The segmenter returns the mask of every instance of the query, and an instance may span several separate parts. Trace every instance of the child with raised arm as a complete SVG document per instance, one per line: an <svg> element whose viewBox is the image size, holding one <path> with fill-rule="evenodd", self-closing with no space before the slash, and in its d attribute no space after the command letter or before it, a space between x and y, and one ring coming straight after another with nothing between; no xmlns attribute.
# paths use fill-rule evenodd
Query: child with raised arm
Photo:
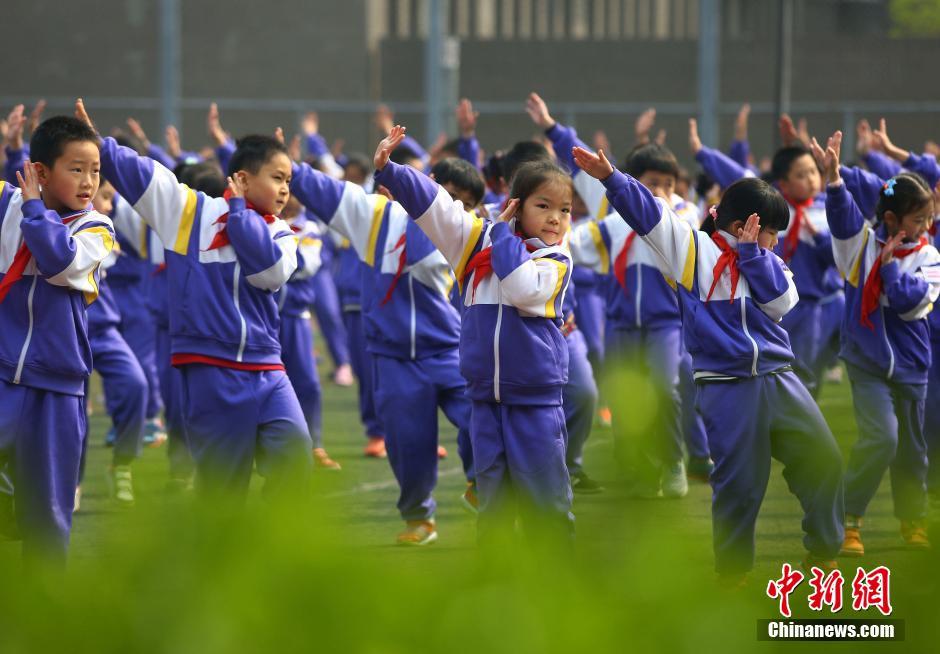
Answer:
<svg viewBox="0 0 940 654"><path fill-rule="evenodd" d="M886 471L890 469L894 509L904 541L912 548L929 548L926 526L927 499L926 494L927 456L923 429L928 372L932 360L927 317L940 293L940 255L926 236L934 215L932 191L917 174L904 173L886 181L876 211L877 225L869 227L841 179L839 164L842 132L836 132L829 140L825 151L814 141L813 151L827 178L827 210L836 262L845 279L846 299L841 356L847 365L860 437L852 450L845 476L845 540L841 552L848 556L861 556L865 551L860 535L863 517Z"/></svg>
<svg viewBox="0 0 940 654"><path fill-rule="evenodd" d="M778 231L786 228L790 217L783 197L763 181L752 178L739 181L727 189L721 201L711 212L717 230L711 237L694 229L636 180L613 169L604 155L575 147L573 155L578 167L603 182L611 205L653 250L662 273L677 282L683 317L683 332L699 386L698 400L715 466L710 478L713 491L712 512L716 568L723 583L738 584L753 566L755 523L769 477L771 457L784 462L787 484L803 505L804 544L808 552L804 564L832 568L843 537L841 459L837 445L817 405L792 369L793 358L787 335L778 322L799 299L788 269L772 251Z"/></svg>
<svg viewBox="0 0 940 654"><path fill-rule="evenodd" d="M241 500L247 492L256 456L270 497L298 499L304 492L311 468L311 441L300 405L284 370L278 336L279 318L273 293L286 283L297 267L297 239L288 225L277 217L288 198L292 164L282 143L268 136L247 136L240 141L230 163L229 189L224 198L212 198L181 184L166 167L119 145L110 137L102 140L102 166L107 178L156 233L165 247L170 303L171 361L181 370L183 420L196 467L197 492L211 501ZM76 104L76 115L91 124L80 99Z"/></svg>
<svg viewBox="0 0 940 654"><path fill-rule="evenodd" d="M567 173L551 163L533 163L520 167L513 177L509 203L496 222L483 221L432 180L414 170L389 161L390 152L404 139L405 129L397 125L379 145L375 154L376 182L388 188L448 261L461 285L464 310L460 336L460 367L472 405L470 430L479 494L479 529L482 542L492 542L495 527L509 528L516 512L512 498L538 518L528 525L567 535L573 530L570 483L565 461L566 432L562 396L568 370L568 351L560 328L565 291L571 274L571 261L564 241L570 225L572 186Z"/></svg>
<svg viewBox="0 0 940 654"><path fill-rule="evenodd" d="M17 177L19 188L0 181L0 221L3 237L0 241L0 460L0 471L8 466L15 486L15 510L25 558L46 556L63 563L68 546L83 437L86 428L85 389L92 367L85 308L98 297L98 267L113 249L114 235L111 220L90 206L99 185L100 157L97 134L75 118L56 116L44 121L31 136L30 157Z"/></svg>
<svg viewBox="0 0 940 654"><path fill-rule="evenodd" d="M455 280L448 263L425 234L411 221L402 205L381 194L368 194L357 184L336 180L303 163L295 167L291 189L297 198L347 240L367 269L362 278L362 312L367 348L373 359L375 401L379 417L385 429L385 444L389 460L400 489L398 511L406 524L396 541L403 545L425 545L437 540L436 501L432 494L437 480L439 443L438 412L439 407L458 429L458 446L469 482L463 501L475 509L475 495L469 434L470 404L466 397L466 383L459 371L460 314L448 299ZM473 208L483 197L483 182L477 169L465 161L455 158L440 160L432 170L448 191Z"/></svg>

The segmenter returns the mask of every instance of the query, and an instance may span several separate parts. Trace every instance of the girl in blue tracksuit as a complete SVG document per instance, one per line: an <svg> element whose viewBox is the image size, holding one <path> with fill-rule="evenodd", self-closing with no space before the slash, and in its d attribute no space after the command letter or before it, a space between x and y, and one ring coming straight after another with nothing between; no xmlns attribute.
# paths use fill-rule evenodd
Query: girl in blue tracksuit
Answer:
<svg viewBox="0 0 940 654"><path fill-rule="evenodd" d="M910 547L929 547L925 525L927 457L924 433L924 414L931 355L928 316L940 292L940 255L926 236L934 216L932 191L919 176L905 172L885 182L875 211L876 225L870 227L840 177L839 158L841 131L830 139L825 153L817 146L813 147L821 166L827 173L827 208L836 262L845 279L846 299L841 357L847 364L860 436L851 453L845 476L846 535L842 550L844 555L859 556L865 552L860 536L861 520L886 471L890 469L895 516L901 521L901 534Z"/></svg>
<svg viewBox="0 0 940 654"><path fill-rule="evenodd" d="M710 479L713 490L712 514L716 569L725 580L736 583L753 566L755 522L769 478L771 456L784 462L786 482L804 506L804 543L809 552L806 562L832 568L842 540L842 469L839 449L815 402L791 369L793 358L788 338L779 321L799 299L790 272L772 251L777 231L786 228L789 217L784 199L765 182L751 178L732 184L712 212L717 231L709 238L704 232L696 231L634 179L615 170L603 155L576 148L573 153L578 166L604 183L610 203L652 249L663 274L676 281L682 308L684 337L699 385L698 400L715 466Z"/></svg>
<svg viewBox="0 0 940 654"><path fill-rule="evenodd" d="M329 177L305 164L295 165L291 190L297 198L351 244L351 248L366 267L361 290L363 324L368 351L373 361L375 406L384 429L388 457L400 489L398 508L407 525L397 538L401 545L423 545L437 540L434 491L438 466L438 407L458 429L458 446L470 483L473 477L469 440L470 404L466 397L466 381L460 376L457 349L460 337L460 315L448 298L455 279L447 261L413 222L402 205L378 194L367 194L361 186Z"/></svg>
<svg viewBox="0 0 940 654"><path fill-rule="evenodd" d="M569 228L572 188L568 175L552 163L526 163L514 175L510 202L497 222L488 222L466 211L444 188L412 169L389 162L388 155L404 137L404 128L396 126L378 147L375 158L376 181L390 190L451 265L461 286L464 310L460 336L460 367L472 405L470 433L479 495L479 529L482 542L490 542L505 518L515 514L512 499L538 516L529 526L544 528L550 533L570 535L573 528L570 482L565 462L566 427L561 395L568 376L568 351L560 329L566 288L571 274L571 260L564 240Z"/></svg>

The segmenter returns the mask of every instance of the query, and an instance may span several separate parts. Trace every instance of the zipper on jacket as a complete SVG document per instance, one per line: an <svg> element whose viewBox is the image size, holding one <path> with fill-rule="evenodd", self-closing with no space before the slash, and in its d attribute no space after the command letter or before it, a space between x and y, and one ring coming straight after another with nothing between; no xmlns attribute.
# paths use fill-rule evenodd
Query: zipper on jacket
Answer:
<svg viewBox="0 0 940 654"><path fill-rule="evenodd" d="M499 353L501 325L503 309L503 305L501 299L501 289L497 281L497 317L494 338L494 398L497 403L501 402L500 395L500 360Z"/></svg>
<svg viewBox="0 0 940 654"><path fill-rule="evenodd" d="M31 341L34 325L34 320L33 305L35 289L39 275L35 274L27 298L28 320L28 328L25 341L20 354L13 381L14 384L20 384L22 374L28 349Z"/></svg>
<svg viewBox="0 0 940 654"><path fill-rule="evenodd" d="M757 343L750 334L747 326L746 313L746 298L742 295L740 302L741 306L741 311L742 327L745 335L751 343L753 350L751 376L757 376L758 366L758 356L759 352Z"/></svg>
<svg viewBox="0 0 940 654"><path fill-rule="evenodd" d="M234 306L239 318L241 331L240 342L236 357L236 362L242 362L244 350L246 345L247 333L247 324L245 319L240 310L239 287L240 269L240 263L236 261L234 268L233 285L233 296Z"/></svg>
<svg viewBox="0 0 940 654"><path fill-rule="evenodd" d="M895 357L887 332L884 311L884 307L880 303L880 298L879 300L879 308L881 313L882 323L882 330L889 354L889 366L886 379L892 379L895 366Z"/></svg>
<svg viewBox="0 0 940 654"><path fill-rule="evenodd" d="M636 328L642 328L641 307L643 282L642 281L642 265L639 264L635 266L637 278L636 297L635 302Z"/></svg>
<svg viewBox="0 0 940 654"><path fill-rule="evenodd" d="M416 360L416 309L413 282L413 275L409 270L408 275L408 281L410 301L410 344L411 342L410 356L412 360Z"/></svg>

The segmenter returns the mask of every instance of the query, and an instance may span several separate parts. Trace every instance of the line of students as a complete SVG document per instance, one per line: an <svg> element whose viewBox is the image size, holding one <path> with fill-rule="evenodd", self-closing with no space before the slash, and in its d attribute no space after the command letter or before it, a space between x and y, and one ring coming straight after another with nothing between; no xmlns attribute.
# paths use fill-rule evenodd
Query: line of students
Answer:
<svg viewBox="0 0 940 654"><path fill-rule="evenodd" d="M436 540L437 407L458 427L458 448L469 484L463 501L479 512L480 537L485 543L522 511L526 526L568 536L573 532L572 485L586 492L601 490L580 467L598 393L585 339L575 325L572 280L578 267L600 273L607 288L605 316L604 366L628 352L641 352L667 400L666 428L637 443L620 442L639 496L684 496L687 490L686 454L712 484L716 568L725 579L737 580L753 566L755 522L774 457L784 461L786 480L803 505L807 564L833 568L836 555L861 555L860 519L889 465L897 515L907 544L924 548L928 463L923 421L932 349L927 317L940 290L940 256L924 236L933 219L932 189L915 174L900 173L885 182L862 170L839 168L840 133L823 148L784 147L773 159L775 188L729 157L700 145L692 121L689 139L698 160L725 189L700 232L698 210L673 192L679 175L675 158L660 144L639 145L627 157L625 176L552 119L544 102L532 93L526 109L552 145L560 165L539 144L520 144L504 158L506 200L477 212L484 194L471 105L460 104L461 137L452 149L470 160L444 159L430 170L402 127L392 126L374 156L376 194L293 160L282 139L258 136L217 144L230 173L224 197L189 187L166 166L96 134L80 100L74 118L51 118L36 129L30 149L44 157L17 176L23 191L6 187L1 291L12 303L0 364L9 367L2 400L13 403L0 437L15 478L17 516L27 547L65 553L72 505L61 484L77 477L84 423L84 392L94 353L117 430L113 475L119 493L130 490L126 466L140 448L150 374L127 364L109 377L108 360L128 360L110 307L100 270L107 267L122 204L133 218L119 231L143 259L158 249L167 328L157 345L168 427L194 462L199 495L217 503L243 497L255 462L271 498L303 496L314 459L326 468L338 468L321 447L319 390L308 319L323 247L322 234L290 196L342 238L356 261L342 270L351 273L347 330L365 341L358 367L362 411L373 454L385 448L400 488L401 544L424 544ZM861 432L846 473L844 510L842 460L813 397L841 332ZM33 309L43 317L71 308L76 340L64 350ZM883 125L876 132L886 152L938 179L937 165L893 147ZM24 443L22 407L46 416L36 442ZM63 449L52 433L61 411L79 440ZM570 230L575 193L592 216ZM332 161L314 127L307 147ZM82 387L48 388L52 364L58 384L70 377ZM829 182L823 207L818 200L821 169ZM113 189L98 186L98 167ZM50 365L47 349L63 356Z"/></svg>

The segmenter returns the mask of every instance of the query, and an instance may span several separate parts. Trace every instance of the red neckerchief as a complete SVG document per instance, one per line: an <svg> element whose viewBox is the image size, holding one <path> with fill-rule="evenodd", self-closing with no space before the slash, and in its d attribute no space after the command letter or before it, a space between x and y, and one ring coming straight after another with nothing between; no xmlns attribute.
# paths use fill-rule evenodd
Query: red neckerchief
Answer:
<svg viewBox="0 0 940 654"><path fill-rule="evenodd" d="M400 248L399 260L397 269L385 296L379 306L383 306L391 300L393 293L403 273L406 263L406 239L407 233L403 232L400 238L392 249L388 251L389 254Z"/></svg>
<svg viewBox="0 0 940 654"><path fill-rule="evenodd" d="M784 240L782 252L784 261L789 262L799 246L800 240L800 233L805 217L805 210L813 205L813 197L801 202L797 202L785 196L787 202L794 207L795 213L793 221Z"/></svg>
<svg viewBox="0 0 940 654"><path fill-rule="evenodd" d="M722 253L719 257L713 269L713 281L705 301L709 301L717 285L723 271L727 266L731 279L731 291L730 302L733 302L737 285L739 279L738 260L738 252L730 246L726 240L717 230L711 237L714 243L718 246Z"/></svg>
<svg viewBox="0 0 940 654"><path fill-rule="evenodd" d="M465 284L467 279L475 272L471 292L471 303L475 295L475 291L480 283L493 272L491 257L492 257L492 244L476 253L469 261L465 268L463 276L461 280L461 285ZM522 235L517 231L515 235L524 241L528 253L536 252L539 248L526 242Z"/></svg>
<svg viewBox="0 0 940 654"><path fill-rule="evenodd" d="M628 254L637 235L634 230L626 237L624 247L618 255L614 263L614 273L616 278L624 293L628 295L628 289L626 283L626 277Z"/></svg>
<svg viewBox="0 0 940 654"><path fill-rule="evenodd" d="M874 330L874 325L870 319L870 314L878 308L883 288L883 282L880 275L882 264L880 252L869 273L863 288L860 322L862 325ZM917 245L911 248L903 250L895 250L893 254L895 258L904 258L920 250L930 242L922 236Z"/></svg>
<svg viewBox="0 0 940 654"><path fill-rule="evenodd" d="M211 251L225 246L231 244L227 232L227 222L229 215L228 211L217 219L213 224L221 224L225 225L221 230L217 232L206 251ZM279 218L271 214L264 214L254 205L250 202L246 200L246 208L253 210L262 215L264 220L268 224L270 224ZM232 196L231 190L226 190L223 195L224 199L229 200Z"/></svg>
<svg viewBox="0 0 940 654"><path fill-rule="evenodd" d="M5 276L0 282L0 303L2 303L12 286L21 279L26 268L32 257L32 254L24 241L17 251L11 264ZM91 210L85 209L75 214L62 218L62 224L67 225Z"/></svg>

